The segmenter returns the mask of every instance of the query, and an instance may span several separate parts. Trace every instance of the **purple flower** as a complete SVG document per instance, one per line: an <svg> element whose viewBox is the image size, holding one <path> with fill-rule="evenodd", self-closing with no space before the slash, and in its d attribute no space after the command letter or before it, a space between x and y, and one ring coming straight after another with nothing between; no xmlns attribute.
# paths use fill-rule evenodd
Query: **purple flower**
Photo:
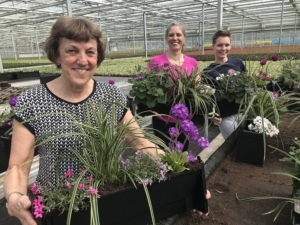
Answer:
<svg viewBox="0 0 300 225"><path fill-rule="evenodd" d="M231 79L230 82L233 83L234 83L234 79Z"/></svg>
<svg viewBox="0 0 300 225"><path fill-rule="evenodd" d="M192 141L196 141L197 140L199 136L199 132L197 127L195 126L190 130L189 135L189 140Z"/></svg>
<svg viewBox="0 0 300 225"><path fill-rule="evenodd" d="M276 61L279 59L278 55L272 55L271 58L271 60L275 62Z"/></svg>
<svg viewBox="0 0 300 225"><path fill-rule="evenodd" d="M260 64L263 65L261 66L266 65L267 61L265 58L262 58L260 61Z"/></svg>
<svg viewBox="0 0 300 225"><path fill-rule="evenodd" d="M115 81L113 80L109 80L108 82L109 84L114 85L115 83Z"/></svg>
<svg viewBox="0 0 300 225"><path fill-rule="evenodd" d="M210 143L209 142L206 138L202 137L198 139L198 146L204 149L205 148L209 147Z"/></svg>
<svg viewBox="0 0 300 225"><path fill-rule="evenodd" d="M171 111L171 115L176 119L183 120L187 118L189 114L188 108L183 104L175 104L172 109Z"/></svg>
<svg viewBox="0 0 300 225"><path fill-rule="evenodd" d="M190 162L195 162L196 158L196 157L191 154L191 151L189 151L189 153L186 157L186 159Z"/></svg>
<svg viewBox="0 0 300 225"><path fill-rule="evenodd" d="M7 124L9 126L11 126L12 125L12 121L8 121Z"/></svg>
<svg viewBox="0 0 300 225"><path fill-rule="evenodd" d="M169 63L163 63L165 64L162 66L167 67L169 66Z"/></svg>
<svg viewBox="0 0 300 225"><path fill-rule="evenodd" d="M277 92L273 94L273 99L277 100L279 96L279 93Z"/></svg>
<svg viewBox="0 0 300 225"><path fill-rule="evenodd" d="M179 134L178 128L177 130L176 127L172 127L170 128L169 129L169 135L172 137L177 137Z"/></svg>
<svg viewBox="0 0 300 225"><path fill-rule="evenodd" d="M138 79L143 79L145 77L143 75L139 74L137 76Z"/></svg>
<svg viewBox="0 0 300 225"><path fill-rule="evenodd" d="M18 98L16 97L14 97L9 100L9 104L12 106L15 106L18 100Z"/></svg>
<svg viewBox="0 0 300 225"><path fill-rule="evenodd" d="M183 144L181 142L177 141L178 142L170 142L169 145L170 150L176 150L180 153L181 153L183 148Z"/></svg>
<svg viewBox="0 0 300 225"><path fill-rule="evenodd" d="M181 120L180 127L180 128L183 133L188 135L188 133L189 135L191 131L192 131L192 133L195 128L195 126L193 122L189 120L183 120L182 122Z"/></svg>

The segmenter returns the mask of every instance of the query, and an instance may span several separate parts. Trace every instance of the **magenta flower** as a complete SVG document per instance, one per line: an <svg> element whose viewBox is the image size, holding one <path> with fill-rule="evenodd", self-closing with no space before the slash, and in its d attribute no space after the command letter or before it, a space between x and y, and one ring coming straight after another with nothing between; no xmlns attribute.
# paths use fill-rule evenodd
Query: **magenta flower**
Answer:
<svg viewBox="0 0 300 225"><path fill-rule="evenodd" d="M89 177L89 178L90 183L93 179L92 173Z"/></svg>
<svg viewBox="0 0 300 225"><path fill-rule="evenodd" d="M171 115L176 119L183 120L187 118L189 114L189 111L187 107L183 104L175 104L172 109L171 111Z"/></svg>
<svg viewBox="0 0 300 225"><path fill-rule="evenodd" d="M64 176L64 178L65 178L69 177L73 175L73 170L71 169L69 169Z"/></svg>
<svg viewBox="0 0 300 225"><path fill-rule="evenodd" d="M38 197L33 201L34 211L35 218L42 218L43 216L43 212L44 214L43 209L44 205L42 204L41 203L41 198L40 196L36 196Z"/></svg>
<svg viewBox="0 0 300 225"><path fill-rule="evenodd" d="M137 79L143 79L145 77L143 75L139 74L137 75Z"/></svg>
<svg viewBox="0 0 300 225"><path fill-rule="evenodd" d="M79 168L79 172L82 173L85 171L81 168Z"/></svg>
<svg viewBox="0 0 300 225"><path fill-rule="evenodd" d="M7 124L8 126L12 126L12 121L8 121Z"/></svg>
<svg viewBox="0 0 300 225"><path fill-rule="evenodd" d="M113 80L109 80L108 82L109 84L114 85L115 83L115 81Z"/></svg>
<svg viewBox="0 0 300 225"><path fill-rule="evenodd" d="M165 64L162 66L167 67L169 66L169 63L163 63Z"/></svg>
<svg viewBox="0 0 300 225"><path fill-rule="evenodd" d="M272 55L271 58L271 60L275 62L276 61L279 59L278 55Z"/></svg>
<svg viewBox="0 0 300 225"><path fill-rule="evenodd" d="M263 65L261 66L266 65L267 61L265 58L262 58L260 61L260 64Z"/></svg>
<svg viewBox="0 0 300 225"><path fill-rule="evenodd" d="M93 188L94 187L90 186L89 189L90 194L93 195L97 195L98 194L98 190Z"/></svg>
<svg viewBox="0 0 300 225"><path fill-rule="evenodd" d="M231 79L230 82L233 83L234 83L234 79Z"/></svg>
<svg viewBox="0 0 300 225"><path fill-rule="evenodd" d="M31 186L31 190L34 195L38 194L38 187L36 183L35 183Z"/></svg>
<svg viewBox="0 0 300 225"><path fill-rule="evenodd" d="M18 98L17 97L13 97L9 100L9 104L12 106L15 106L18 100Z"/></svg>
<svg viewBox="0 0 300 225"><path fill-rule="evenodd" d="M249 88L247 91L250 93L252 93L254 90L254 88Z"/></svg>
<svg viewBox="0 0 300 225"><path fill-rule="evenodd" d="M78 189L84 189L85 187L86 186L82 183L81 182L78 186Z"/></svg>

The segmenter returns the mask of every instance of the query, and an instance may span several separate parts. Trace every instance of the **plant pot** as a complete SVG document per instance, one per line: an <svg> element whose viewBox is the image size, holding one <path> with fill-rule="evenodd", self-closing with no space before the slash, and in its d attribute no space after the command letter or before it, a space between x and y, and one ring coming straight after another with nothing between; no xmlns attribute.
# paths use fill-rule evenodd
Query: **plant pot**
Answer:
<svg viewBox="0 0 300 225"><path fill-rule="evenodd" d="M281 82L274 82L273 88L274 88L273 92L278 92L280 93L281 91L288 92L292 92L293 90L293 86L290 86Z"/></svg>
<svg viewBox="0 0 300 225"><path fill-rule="evenodd" d="M40 80L40 84L44 84L49 82L59 77L61 75L59 74L40 74L39 76Z"/></svg>
<svg viewBox="0 0 300 225"><path fill-rule="evenodd" d="M13 80L17 79L17 77L16 73L0 73L0 81L6 81Z"/></svg>
<svg viewBox="0 0 300 225"><path fill-rule="evenodd" d="M247 130L244 128L238 131L237 146L236 159L234 159L238 162L240 162L258 166L262 167L263 166L264 158L264 149L263 134Z"/></svg>
<svg viewBox="0 0 300 225"><path fill-rule="evenodd" d="M198 171L187 171L171 177L169 180L147 186L149 193L156 221L158 221L175 214L183 212L187 210L197 209L207 213L208 209L207 201L204 197L206 192L206 188L204 168L204 164L202 162L202 169ZM134 187L129 188L110 194L101 196L98 200L98 205L100 221L101 225L141 225L152 224L149 208L144 189L141 185L138 185L136 190ZM59 212L53 212L45 215L42 219L35 219L39 225L66 225L67 211L60 215ZM82 211L72 214L71 223L73 225L90 224L90 210Z"/></svg>
<svg viewBox="0 0 300 225"><path fill-rule="evenodd" d="M292 203L291 205L291 224L294 225L300 225L300 200L295 200L293 205ZM292 197L295 199L299 198L296 195L296 190L297 189L293 188Z"/></svg>
<svg viewBox="0 0 300 225"><path fill-rule="evenodd" d="M35 71L31 72L18 72L16 73L17 79L23 79L30 78L39 77L39 71Z"/></svg>
<svg viewBox="0 0 300 225"><path fill-rule="evenodd" d="M235 101L230 102L226 99L222 99L217 101L217 105L220 113L221 118L224 118L233 115L237 114L239 110L240 104L233 102Z"/></svg>
<svg viewBox="0 0 300 225"><path fill-rule="evenodd" d="M8 132L11 128L11 126L5 125L4 126L0 126L0 136L1 136Z"/></svg>

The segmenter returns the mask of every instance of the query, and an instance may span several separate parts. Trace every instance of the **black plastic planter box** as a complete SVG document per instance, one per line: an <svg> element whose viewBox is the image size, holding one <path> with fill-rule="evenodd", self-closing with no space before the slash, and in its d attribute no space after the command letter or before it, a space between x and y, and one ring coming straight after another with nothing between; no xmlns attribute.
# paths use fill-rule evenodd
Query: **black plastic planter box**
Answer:
<svg viewBox="0 0 300 225"><path fill-rule="evenodd" d="M300 225L300 214L295 211L295 204L291 204L291 225ZM294 187L293 190L292 196L295 200L296 196L296 190ZM296 206L296 207L300 207L300 204Z"/></svg>
<svg viewBox="0 0 300 225"><path fill-rule="evenodd" d="M207 213L208 209L207 201L205 198L206 189L204 165L202 162L202 170L196 171L187 171L172 177L166 181L152 184L151 186L147 186L150 196L156 221L158 221L181 212L188 210L197 209ZM98 201L99 215L101 225L141 225L152 224L149 208L144 189L140 184L136 190L134 187L129 188L110 194L101 196ZM37 219L38 225L66 225L67 213L66 212L59 216L59 212L52 212L54 213L47 214L41 219ZM72 214L71 223L73 225L77 225L90 224L90 210L82 211Z"/></svg>
<svg viewBox="0 0 300 225"><path fill-rule="evenodd" d="M227 99L217 100L217 104L219 111L220 115L222 118L237 114L239 110L240 104L233 102L235 101L229 102Z"/></svg>
<svg viewBox="0 0 300 225"><path fill-rule="evenodd" d="M139 115L143 116L156 115L153 112L155 112L158 114L164 114L169 115L170 113L171 108L171 104L158 104L154 107L150 108L146 105L144 104L139 104L138 103L136 112L140 114ZM151 111L153 111L152 113Z"/></svg>
<svg viewBox="0 0 300 225"><path fill-rule="evenodd" d="M39 77L39 71L34 71L32 72L16 72L17 79L21 79L32 78Z"/></svg>
<svg viewBox="0 0 300 225"><path fill-rule="evenodd" d="M0 73L0 81L8 81L17 79L17 77L16 73Z"/></svg>
<svg viewBox="0 0 300 225"><path fill-rule="evenodd" d="M262 133L258 133L244 129L242 129L238 131L237 145L236 160L236 161L254 165L262 167L263 166L264 158L264 150L263 135Z"/></svg>
<svg viewBox="0 0 300 225"><path fill-rule="evenodd" d="M40 74L39 76L40 80L40 84L44 84L49 82L53 80L54 79L58 78L60 75L56 74Z"/></svg>

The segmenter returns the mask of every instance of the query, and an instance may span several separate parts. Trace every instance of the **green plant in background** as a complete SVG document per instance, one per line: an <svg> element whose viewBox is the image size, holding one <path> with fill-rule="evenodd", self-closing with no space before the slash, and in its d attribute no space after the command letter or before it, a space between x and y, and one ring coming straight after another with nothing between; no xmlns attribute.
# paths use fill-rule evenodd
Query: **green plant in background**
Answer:
<svg viewBox="0 0 300 225"><path fill-rule="evenodd" d="M11 120L12 120L13 113L12 106L13 108L16 104L18 100L18 98L17 97L13 97L8 101L6 101L2 106L1 104L0 113L0 126L4 126L7 125L11 126L12 124Z"/></svg>
<svg viewBox="0 0 300 225"><path fill-rule="evenodd" d="M171 92L174 87L174 85L170 80L167 72L165 71L157 72L153 70L148 71L144 69L140 66L137 66L137 71L136 71L138 75L132 78L128 79L128 82L133 84L132 88L129 93L129 95L135 97L136 104L142 104L147 105L150 109L160 103L165 104L171 100Z"/></svg>
<svg viewBox="0 0 300 225"><path fill-rule="evenodd" d="M291 60L285 62L282 67L282 71L280 76L278 77L278 81L287 85L291 88L293 87L293 89L299 91L300 89L300 63L291 59Z"/></svg>
<svg viewBox="0 0 300 225"><path fill-rule="evenodd" d="M293 179L293 186L296 190L296 196L292 198L281 197L277 196L262 196L258 197L240 198L238 196L236 192L236 199L242 202L246 202L256 200L261 200L276 199L283 200L282 202L277 205L274 209L268 212L267 212L263 214L268 214L275 213L274 221L277 219L281 212L284 207L288 204L296 204L295 202L299 200L300 194L300 166L299 168L300 162L300 142L298 138L294 138L293 143L294 141L294 145L291 146L289 152L286 152L272 146L268 146L284 154L286 156L280 160L282 161L291 162L294 166L288 170L284 172L275 172L271 174L274 174L287 176Z"/></svg>

